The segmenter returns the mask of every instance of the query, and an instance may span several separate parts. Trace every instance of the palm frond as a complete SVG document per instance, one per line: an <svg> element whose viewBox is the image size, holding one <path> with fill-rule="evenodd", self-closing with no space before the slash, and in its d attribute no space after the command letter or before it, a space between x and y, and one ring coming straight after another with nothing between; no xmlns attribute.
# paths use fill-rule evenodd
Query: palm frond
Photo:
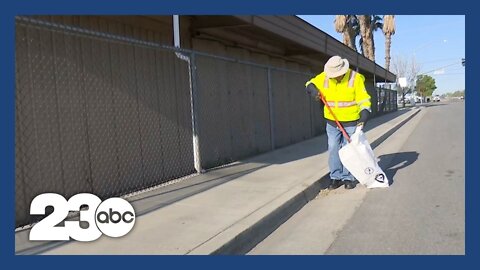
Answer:
<svg viewBox="0 0 480 270"><path fill-rule="evenodd" d="M335 18L334 22L335 30L339 33L343 33L347 24L347 16L345 15L336 15Z"/></svg>
<svg viewBox="0 0 480 270"><path fill-rule="evenodd" d="M361 54L364 55L366 54L364 54L363 43L363 39L360 35L359 42L359 46L361 50Z"/></svg>
<svg viewBox="0 0 480 270"><path fill-rule="evenodd" d="M395 24L394 15L384 15L383 22L383 27L382 29L385 34L395 35Z"/></svg>

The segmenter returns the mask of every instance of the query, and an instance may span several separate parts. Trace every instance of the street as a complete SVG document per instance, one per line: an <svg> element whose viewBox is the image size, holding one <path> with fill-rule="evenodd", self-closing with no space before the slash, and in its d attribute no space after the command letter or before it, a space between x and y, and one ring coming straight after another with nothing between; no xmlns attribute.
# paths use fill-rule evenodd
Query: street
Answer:
<svg viewBox="0 0 480 270"><path fill-rule="evenodd" d="M416 116L380 145L373 150L380 159L380 165L393 183L388 189L368 190L359 185L354 190L346 190L342 187L334 191L322 190L320 194L249 252L249 254L423 254L465 254L465 142L465 102L442 102L428 105Z"/></svg>

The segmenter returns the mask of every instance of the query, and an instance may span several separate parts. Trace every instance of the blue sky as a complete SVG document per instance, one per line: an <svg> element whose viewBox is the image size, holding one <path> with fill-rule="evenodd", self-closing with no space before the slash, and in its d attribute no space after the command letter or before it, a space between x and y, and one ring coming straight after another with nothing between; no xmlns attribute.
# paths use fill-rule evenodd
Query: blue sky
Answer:
<svg viewBox="0 0 480 270"><path fill-rule="evenodd" d="M436 70L436 72L430 72L429 75L435 78L437 89L433 94L441 94L465 89L465 69L461 64L461 58L465 57L465 15L395 15L396 32L392 39L391 55L392 59L400 55L406 58L410 58L414 55L421 68L420 73ZM300 15L299 17L339 40L343 40L342 35L336 32L333 25L335 15ZM380 30L375 33L375 60L380 66L385 66L385 41L383 33Z"/></svg>

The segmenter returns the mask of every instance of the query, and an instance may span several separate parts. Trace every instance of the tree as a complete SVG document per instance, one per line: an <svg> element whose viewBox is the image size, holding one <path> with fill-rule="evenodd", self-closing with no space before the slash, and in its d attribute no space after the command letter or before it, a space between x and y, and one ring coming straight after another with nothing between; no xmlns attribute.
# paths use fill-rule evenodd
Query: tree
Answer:
<svg viewBox="0 0 480 270"><path fill-rule="evenodd" d="M417 91L421 94L422 99L433 94L433 91L437 88L435 84L435 79L432 77L428 75L419 75L417 78L416 87Z"/></svg>
<svg viewBox="0 0 480 270"><path fill-rule="evenodd" d="M357 18L353 15L336 15L335 18L334 23L335 29L338 33L342 33L343 35L343 43L352 49L356 51L357 51L356 45L355 44L356 36L355 29L355 25L357 22Z"/></svg>
<svg viewBox="0 0 480 270"><path fill-rule="evenodd" d="M456 97L465 96L465 90L459 90L452 93L452 92L447 93L446 96L451 97Z"/></svg>
<svg viewBox="0 0 480 270"><path fill-rule="evenodd" d="M357 15L359 29L358 33L360 34L360 38L359 42L362 49L362 54L366 57L372 61L375 61L375 49L374 40L373 35L374 37L374 32L383 27L382 18L377 15Z"/></svg>
<svg viewBox="0 0 480 270"><path fill-rule="evenodd" d="M362 39L361 46L362 52L364 56L373 61L374 61L374 57L372 60L372 57L371 48L373 48L372 39L373 41L373 34L371 30L371 23L372 25L371 16L369 15L357 15L359 26L361 41Z"/></svg>
<svg viewBox="0 0 480 270"><path fill-rule="evenodd" d="M381 28L383 31L384 26L382 17L377 15L336 15L334 22L335 30L339 33L343 33L343 43L354 50L358 51L356 47L356 37L360 35L359 42L360 51L363 55L372 61L375 61L375 54L374 33ZM394 24L389 23L387 30L388 30L389 44L391 44L391 37L394 33L395 29ZM389 19L391 23L392 21L391 15L385 15ZM388 49L388 57L390 57L390 46Z"/></svg>
<svg viewBox="0 0 480 270"><path fill-rule="evenodd" d="M385 36L385 67L388 72L390 69L390 63L391 57L390 58L391 39L393 34L394 36L395 32L395 24L394 15L384 15L383 20L383 27L382 29Z"/></svg>
<svg viewBox="0 0 480 270"><path fill-rule="evenodd" d="M381 17L377 15L371 15L371 20L370 31L372 32L371 37L371 46L370 50L371 54L370 59L375 62L375 51L374 34L377 30L381 30L383 28L383 24L382 17Z"/></svg>
<svg viewBox="0 0 480 270"><path fill-rule="evenodd" d="M417 62L415 55L411 56L411 57L407 67L407 71L406 75L408 83L410 83L414 89L414 87L415 87L417 75L418 75L421 69L421 65Z"/></svg>
<svg viewBox="0 0 480 270"><path fill-rule="evenodd" d="M408 88L400 89L396 92L401 96L402 103L405 108L405 95L411 92L415 86L415 80L421 68L421 67L416 60L415 56L413 56L409 59L403 56L397 55L392 61L392 68L393 72L397 75L397 78L405 77L407 80Z"/></svg>

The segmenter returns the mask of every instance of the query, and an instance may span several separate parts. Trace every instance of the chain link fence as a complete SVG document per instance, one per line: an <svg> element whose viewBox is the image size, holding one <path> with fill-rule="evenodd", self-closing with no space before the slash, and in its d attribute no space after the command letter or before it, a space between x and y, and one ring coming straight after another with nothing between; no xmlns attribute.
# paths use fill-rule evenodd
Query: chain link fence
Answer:
<svg viewBox="0 0 480 270"><path fill-rule="evenodd" d="M381 88L376 88L377 96L377 109L375 113L375 115L379 115L390 112L395 111L398 109L397 98L397 91L389 89Z"/></svg>
<svg viewBox="0 0 480 270"><path fill-rule="evenodd" d="M36 195L47 192L59 193L67 198L79 192L87 192L95 194L103 199L150 187L195 172L193 155L190 86L188 63L179 59L173 51L125 40L116 39L51 25L36 24L30 21L17 20L16 37L16 225L20 226L36 221L29 213L29 204Z"/></svg>
<svg viewBox="0 0 480 270"><path fill-rule="evenodd" d="M199 115L198 119L202 168L210 168L235 161L239 159L268 151L310 138L323 132L321 126L323 120L318 103L312 100L303 90L303 86L307 80L311 78L312 74L270 66L264 66L228 58L208 55L199 55L194 57L197 71L197 86Z"/></svg>
<svg viewBox="0 0 480 270"><path fill-rule="evenodd" d="M304 93L304 85L313 75L297 64L273 61L270 65L216 55L164 46L160 41L122 36L22 17L17 17L16 33L16 226L22 226L39 220L29 214L30 203L36 195L47 192L59 193L67 198L81 192L93 193L103 199L114 196L120 196L164 183L171 180L308 139L324 133L325 124L319 103ZM377 106L375 114L396 110L396 94L392 90L380 89L371 96Z"/></svg>

